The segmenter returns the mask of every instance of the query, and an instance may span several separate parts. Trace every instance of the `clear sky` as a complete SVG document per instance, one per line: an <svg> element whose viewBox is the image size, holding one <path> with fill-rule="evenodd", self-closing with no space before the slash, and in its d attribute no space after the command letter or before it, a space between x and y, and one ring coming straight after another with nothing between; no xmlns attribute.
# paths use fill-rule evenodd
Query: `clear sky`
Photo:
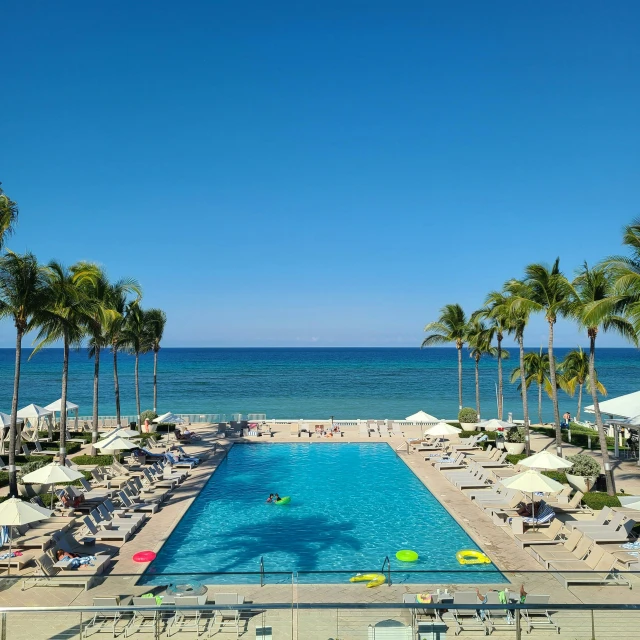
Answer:
<svg viewBox="0 0 640 640"><path fill-rule="evenodd" d="M55 257L68 264L82 258L105 264L111 276L133 275L143 283L146 305L166 308L169 318L165 346L410 346L420 344L422 329L444 303L459 302L470 312L480 305L487 291L520 274L526 263L556 258L570 274L580 263L620 251L621 227L640 214L640 2L413 2L392 1L256 2L2 1L0 133L0 181L21 208L19 229L7 245L16 251L33 250L43 262ZM580 339L570 324L559 323L557 344L573 347ZM526 340L531 347L546 339L542 321L535 322ZM0 323L0 346L13 346L13 326ZM623 343L604 338L601 345Z"/></svg>

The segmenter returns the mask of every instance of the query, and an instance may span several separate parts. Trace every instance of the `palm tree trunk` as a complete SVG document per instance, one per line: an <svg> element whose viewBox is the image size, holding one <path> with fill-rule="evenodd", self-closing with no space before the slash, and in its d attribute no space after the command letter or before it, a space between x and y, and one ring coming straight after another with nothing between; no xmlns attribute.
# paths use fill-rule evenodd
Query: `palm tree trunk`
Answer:
<svg viewBox="0 0 640 640"><path fill-rule="evenodd" d="M154 349L154 359L153 382L153 409L154 413L157 413L157 370L158 354L158 350Z"/></svg>
<svg viewBox="0 0 640 640"><path fill-rule="evenodd" d="M554 323L549 320L549 335L548 350L549 358L550 378L552 394L552 398L556 435L556 447L558 456L562 458L562 435L560 422L557 387L556 368L553 350L554 329L553 327Z"/></svg>
<svg viewBox="0 0 640 640"><path fill-rule="evenodd" d="M543 424L542 419L542 384L544 383L539 382L538 385L538 412L539 424L541 425Z"/></svg>
<svg viewBox="0 0 640 640"><path fill-rule="evenodd" d="M476 408L477 418L479 422L481 417L480 408L480 399L479 376L479 359L477 356L475 359L475 382L476 404Z"/></svg>
<svg viewBox="0 0 640 640"><path fill-rule="evenodd" d="M581 407L582 403L583 384L580 384L579 387L578 402L576 420L580 420Z"/></svg>
<svg viewBox="0 0 640 640"><path fill-rule="evenodd" d="M100 356L100 347L96 345L94 355L94 369L93 392L92 441L93 445L97 442L99 434L98 427L99 399L99 378Z"/></svg>
<svg viewBox="0 0 640 640"><path fill-rule="evenodd" d="M498 419L503 420L503 382L502 361L501 344L503 337L499 332L497 336L498 352Z"/></svg>
<svg viewBox="0 0 640 640"><path fill-rule="evenodd" d="M459 394L459 411L463 408L462 401L462 346L458 346L458 379L459 391L458 396Z"/></svg>
<svg viewBox="0 0 640 640"><path fill-rule="evenodd" d="M139 354L137 351L135 354L134 376L135 380L135 387L136 401L137 415L138 419L137 420L139 428L140 428L140 416L141 410L140 406L139 383Z"/></svg>
<svg viewBox="0 0 640 640"><path fill-rule="evenodd" d="M10 428L9 455L8 454L9 466L9 497L15 497L18 495L17 488L17 477L15 459L17 428L17 416L19 397L19 387L21 359L21 345L23 333L22 329L18 328L16 335L16 348L14 378L14 386L12 404Z"/></svg>
<svg viewBox="0 0 640 640"><path fill-rule="evenodd" d="M60 464L64 465L66 456L66 440L67 418L66 402L67 402L68 371L69 357L69 340L68 335L65 331L63 345L63 360L62 385L60 415Z"/></svg>
<svg viewBox="0 0 640 640"><path fill-rule="evenodd" d="M116 410L116 426L121 426L120 398L119 385L118 375L117 360L117 349L116 344L112 346L113 355L114 377L114 387Z"/></svg>
<svg viewBox="0 0 640 640"><path fill-rule="evenodd" d="M590 331L590 346L589 369L589 384L594 406L594 410L599 437L602 459L607 490L608 495L615 496L615 484L610 462L602 417L600 411L596 383L595 360L595 349L596 333Z"/></svg>
<svg viewBox="0 0 640 640"><path fill-rule="evenodd" d="M521 390L523 409L523 413L525 436L526 454L530 456L530 432L528 408L528 400L527 393L526 376L524 360L524 345L522 332L518 334L519 353L519 359L521 382Z"/></svg>

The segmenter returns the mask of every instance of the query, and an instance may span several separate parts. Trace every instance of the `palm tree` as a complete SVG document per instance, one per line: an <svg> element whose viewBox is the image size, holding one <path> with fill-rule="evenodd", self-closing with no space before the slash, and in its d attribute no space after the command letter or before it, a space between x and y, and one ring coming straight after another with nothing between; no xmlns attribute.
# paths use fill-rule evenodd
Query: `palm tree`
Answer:
<svg viewBox="0 0 640 640"><path fill-rule="evenodd" d="M454 341L458 352L458 388L459 410L462 410L462 349L467 339L467 319L464 311L460 305L456 304L449 304L444 306L441 310L439 319L426 325L424 329L425 332L432 332L423 341L421 347L423 348L429 346L444 344Z"/></svg>
<svg viewBox="0 0 640 640"><path fill-rule="evenodd" d="M157 369L158 355L160 348L160 344L163 337L164 330L166 323L166 316L165 312L159 309L151 309L146 312L146 320L148 327L149 336L151 343L151 348L154 354L153 386L154 390L153 397L153 411L157 413Z"/></svg>
<svg viewBox="0 0 640 640"><path fill-rule="evenodd" d="M586 261L572 284L569 311L571 316L576 319L581 328L586 329L590 344L588 367L589 377L589 386L592 397L596 422L598 428L601 452L605 474L608 495L615 495L615 484L610 463L603 422L599 406L597 379L595 364L595 348L598 331L615 331L633 342L637 345L637 335L631 322L617 313L623 303L622 297L614 295L613 281L604 267L589 268Z"/></svg>
<svg viewBox="0 0 640 640"><path fill-rule="evenodd" d="M474 313L468 327L467 338L469 343L470 355L474 360L475 366L476 413L479 421L481 416L480 403L479 372L479 363L482 356L485 355L496 356L498 352L497 348L492 346L491 344L495 330L494 327L487 327L485 323L480 320L478 316Z"/></svg>
<svg viewBox="0 0 640 640"><path fill-rule="evenodd" d="M557 258L551 268L541 264L531 264L526 267L524 280L518 285L513 285L511 307L517 312L540 312L544 314L549 326L548 353L549 357L550 379L556 436L557 455L562 456L562 437L558 402L556 365L553 353L554 333L554 326L559 315L564 315L567 310L567 301L570 287L566 278L559 269L559 258Z"/></svg>
<svg viewBox="0 0 640 640"><path fill-rule="evenodd" d="M3 248L5 239L13 233L17 221L18 213L18 205L7 196L3 190L0 182L0 250Z"/></svg>
<svg viewBox="0 0 640 640"><path fill-rule="evenodd" d="M508 295L506 302L509 310L509 318L508 332L514 336L518 344L519 350L519 355L520 385L523 408L523 416L525 435L526 454L530 455L530 425L528 405L528 397L526 379L524 340L524 331L529 319L529 313L525 308L513 309L513 297L511 294L512 287L516 289L522 285L518 281L512 280L504 284L504 290Z"/></svg>
<svg viewBox="0 0 640 640"><path fill-rule="evenodd" d="M626 226L623 235L623 244L631 249L631 256L613 256L606 259L602 264L612 276L614 293L620 297L620 306L629 317L634 326L635 334L640 336L640 218L636 218L631 224Z"/></svg>
<svg viewBox="0 0 640 640"><path fill-rule="evenodd" d="M549 377L550 366L549 365L549 356L541 350L538 352L529 352L524 355L523 361L525 372L525 385L522 384L522 372L520 368L513 370L511 377L511 382L514 383L521 379L518 388L521 392L530 387L532 383L536 383L538 390L538 420L539 424L543 424L542 415L542 390L544 389L549 397L552 398L551 384Z"/></svg>
<svg viewBox="0 0 640 640"><path fill-rule="evenodd" d="M9 455L9 496L17 496L17 481L15 459L17 428L22 338L29 328L35 313L47 302L45 277L42 269L34 255L30 253L19 255L9 251L0 258L0 317L8 317L13 320L16 330L16 346L13 395L11 413Z"/></svg>
<svg viewBox="0 0 640 640"><path fill-rule="evenodd" d="M589 384L589 359L580 346L578 348L567 353L562 362L558 364L559 378L559 385L566 393L573 397L577 388L578 392L578 400L576 416L576 420L579 421L581 412L582 402L583 387L585 383ZM607 394L606 388L599 380L595 380L598 392L603 395Z"/></svg>
<svg viewBox="0 0 640 640"><path fill-rule="evenodd" d="M498 419L502 421L503 415L503 378L502 361L503 357L508 357L508 352L504 351L501 347L505 332L511 331L512 316L509 303L509 297L502 292L496 291L491 291L485 299L484 307L478 313L479 317L487 319L490 321L494 330L497 343L498 385Z"/></svg>
<svg viewBox="0 0 640 640"><path fill-rule="evenodd" d="M45 269L47 304L43 306L35 313L33 322L38 330L35 347L30 358L44 347L61 340L63 345L63 360L60 423L60 460L63 465L66 455L67 414L66 410L70 345L79 346L85 336L85 317L94 313L93 303L77 285L73 271L56 261L51 261Z"/></svg>
<svg viewBox="0 0 640 640"><path fill-rule="evenodd" d="M128 305L125 317L125 321L122 333L122 344L128 348L130 352L134 354L135 358L134 373L135 395L139 429L141 428L140 421L141 408L140 404L139 381L139 356L149 351L151 346L145 311L140 307L139 300L134 300Z"/></svg>
<svg viewBox="0 0 640 640"><path fill-rule="evenodd" d="M125 316L129 301L129 297L130 293L135 293L138 301L141 297L142 293L140 286L135 282L135 287L122 287L117 284L110 284L107 297L109 309L111 313L105 327L105 333L113 355L114 386L114 390L116 410L116 425L121 426L120 393L118 371L118 364L117 357L118 351L126 347L124 330L125 328Z"/></svg>
<svg viewBox="0 0 640 640"><path fill-rule="evenodd" d="M89 357L94 359L93 394L92 443L98 441L99 389L100 357L102 349L110 345L106 331L106 327L116 316L116 312L110 308L110 298L112 289L123 290L126 294L139 292L139 286L135 280L128 278L110 284L106 272L98 265L86 262L81 262L71 268L76 285L81 288L86 296L93 301L92 313L84 319L86 329L89 336L88 353Z"/></svg>

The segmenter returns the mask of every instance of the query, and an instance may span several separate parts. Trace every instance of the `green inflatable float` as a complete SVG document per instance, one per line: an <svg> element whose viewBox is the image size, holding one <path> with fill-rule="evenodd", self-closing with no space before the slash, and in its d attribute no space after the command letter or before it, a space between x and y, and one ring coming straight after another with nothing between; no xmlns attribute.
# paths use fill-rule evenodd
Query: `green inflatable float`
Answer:
<svg viewBox="0 0 640 640"><path fill-rule="evenodd" d="M406 562L414 562L418 560L419 556L415 551L411 550L401 550L396 553L396 558L401 561Z"/></svg>

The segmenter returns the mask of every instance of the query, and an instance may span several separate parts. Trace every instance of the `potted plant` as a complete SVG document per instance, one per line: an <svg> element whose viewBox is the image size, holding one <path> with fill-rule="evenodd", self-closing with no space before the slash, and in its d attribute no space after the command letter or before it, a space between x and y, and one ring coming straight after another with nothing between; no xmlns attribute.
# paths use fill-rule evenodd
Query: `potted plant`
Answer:
<svg viewBox="0 0 640 640"><path fill-rule="evenodd" d="M476 426L478 422L478 416L476 412L473 408L467 407L463 407L460 411L458 415L458 421L461 426L465 425L469 426L472 425Z"/></svg>
<svg viewBox="0 0 640 640"><path fill-rule="evenodd" d="M49 464L49 458L45 460L38 460L24 464L20 468L18 472L17 485L19 496L26 498L31 498L41 494L45 494L51 491L51 485L48 484L22 483L22 477L40 468Z"/></svg>
<svg viewBox="0 0 640 640"><path fill-rule="evenodd" d="M525 432L524 428L519 427L517 428L512 428L505 430L505 440L504 447L509 454L516 455L522 454L525 448Z"/></svg>
<svg viewBox="0 0 640 640"><path fill-rule="evenodd" d="M568 483L575 489L585 493L591 490L595 483L601 469L600 465L595 459L588 455L582 454L577 454L566 459L573 464L566 474Z"/></svg>

